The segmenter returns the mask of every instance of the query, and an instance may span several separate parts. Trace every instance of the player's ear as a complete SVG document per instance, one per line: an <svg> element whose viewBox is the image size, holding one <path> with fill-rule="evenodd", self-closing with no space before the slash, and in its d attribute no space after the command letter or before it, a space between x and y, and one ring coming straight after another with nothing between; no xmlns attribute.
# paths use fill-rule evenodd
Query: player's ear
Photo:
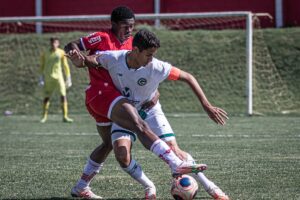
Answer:
<svg viewBox="0 0 300 200"><path fill-rule="evenodd" d="M116 22L112 21L111 22L112 28L115 29L116 29L118 24Z"/></svg>

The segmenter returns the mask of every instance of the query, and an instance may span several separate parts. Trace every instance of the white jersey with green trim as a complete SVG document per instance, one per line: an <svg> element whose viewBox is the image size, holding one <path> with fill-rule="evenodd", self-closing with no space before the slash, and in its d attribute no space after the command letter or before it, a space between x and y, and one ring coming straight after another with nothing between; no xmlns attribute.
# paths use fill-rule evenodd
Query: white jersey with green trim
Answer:
<svg viewBox="0 0 300 200"><path fill-rule="evenodd" d="M154 96L157 89L160 83L166 79L170 75L171 66L169 63L161 61L155 58L145 66L143 66L137 69L133 69L128 67L126 60L127 53L130 51L126 50L120 50L118 51L102 51L96 53L102 55L97 58L97 60L104 68L108 70L113 82L116 87L122 94L134 104L137 109L140 109L141 105L145 102L151 100Z"/></svg>

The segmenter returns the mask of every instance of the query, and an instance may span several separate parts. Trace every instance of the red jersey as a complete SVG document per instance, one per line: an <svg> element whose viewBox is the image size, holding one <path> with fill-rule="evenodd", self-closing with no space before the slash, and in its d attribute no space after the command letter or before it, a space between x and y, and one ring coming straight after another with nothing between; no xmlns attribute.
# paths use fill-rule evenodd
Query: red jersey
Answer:
<svg viewBox="0 0 300 200"><path fill-rule="evenodd" d="M102 32L96 32L89 35L85 37L80 38L81 44L85 51L89 51L89 55L93 54L97 51L116 50L131 50L132 48L132 44L133 36L128 39L123 43L121 43L111 31L104 31ZM97 85L105 83L109 83L113 84L112 80L108 72L108 71L103 68L97 69L93 68L89 68L90 83L91 87L93 85Z"/></svg>

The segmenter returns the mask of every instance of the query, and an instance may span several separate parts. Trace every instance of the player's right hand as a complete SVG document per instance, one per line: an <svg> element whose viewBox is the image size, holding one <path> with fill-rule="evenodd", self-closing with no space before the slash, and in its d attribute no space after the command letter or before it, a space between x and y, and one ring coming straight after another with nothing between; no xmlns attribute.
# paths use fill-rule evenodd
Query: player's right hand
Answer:
<svg viewBox="0 0 300 200"><path fill-rule="evenodd" d="M74 49L70 51L66 54L66 55L76 67L81 68L85 67L84 60L85 62L85 58L81 53L81 52L75 49Z"/></svg>
<svg viewBox="0 0 300 200"><path fill-rule="evenodd" d="M210 118L216 123L221 125L225 125L226 124L226 120L229 119L226 112L222 109L217 107L211 106L213 105L207 105L209 106L205 106L204 109Z"/></svg>

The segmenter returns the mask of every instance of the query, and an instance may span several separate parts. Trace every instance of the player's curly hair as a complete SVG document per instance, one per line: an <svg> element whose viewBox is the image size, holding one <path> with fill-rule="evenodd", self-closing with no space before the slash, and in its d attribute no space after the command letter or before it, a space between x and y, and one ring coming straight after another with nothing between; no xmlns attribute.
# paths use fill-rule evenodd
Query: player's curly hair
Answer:
<svg viewBox="0 0 300 200"><path fill-rule="evenodd" d="M140 29L135 35L133 39L133 47L138 47L139 51L142 51L146 49L156 47L154 48L159 48L160 46L160 41L154 33L146 29Z"/></svg>
<svg viewBox="0 0 300 200"><path fill-rule="evenodd" d="M129 8L125 6L121 6L114 8L111 14L111 20L112 22L116 22L116 23L120 21L122 21L128 19L134 18L135 20L135 16L132 10Z"/></svg>

